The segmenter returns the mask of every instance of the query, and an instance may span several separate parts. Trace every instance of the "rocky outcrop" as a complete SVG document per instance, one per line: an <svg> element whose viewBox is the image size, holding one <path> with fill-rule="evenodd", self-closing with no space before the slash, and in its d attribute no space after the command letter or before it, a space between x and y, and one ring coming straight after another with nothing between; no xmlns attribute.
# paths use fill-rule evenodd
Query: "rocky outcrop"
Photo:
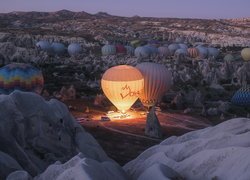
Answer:
<svg viewBox="0 0 250 180"><path fill-rule="evenodd" d="M69 112L66 106L62 103L54 99L46 101L40 96L34 93L28 93L17 91L15 91L9 95L0 95L0 161L1 170L0 171L1 178L5 178L10 172L17 170L23 170L33 177L41 173L51 164L57 162L64 163L80 152L82 157L89 159L88 161L94 162L93 166L99 164L106 163L122 172L122 169L114 161L107 157L107 156L103 150L93 137L84 130L81 125L79 125Z"/></svg>
<svg viewBox="0 0 250 180"><path fill-rule="evenodd" d="M209 127L201 130L190 132L179 137L173 136L165 140L161 143L145 151L134 160L126 164L123 168L129 174L132 179L138 179L159 177L162 179L178 178L180 176L186 179L198 180L199 179L209 180L214 179L229 180L233 180L237 179L242 180L247 180L250 176L250 156L249 151L250 119L244 118L238 118L236 119L232 119L222 123L214 127Z"/></svg>

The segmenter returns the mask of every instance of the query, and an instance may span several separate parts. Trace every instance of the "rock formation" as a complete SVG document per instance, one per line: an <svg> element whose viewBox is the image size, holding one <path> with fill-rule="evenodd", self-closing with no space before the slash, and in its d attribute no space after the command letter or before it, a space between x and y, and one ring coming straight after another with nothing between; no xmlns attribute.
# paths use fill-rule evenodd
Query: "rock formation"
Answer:
<svg viewBox="0 0 250 180"><path fill-rule="evenodd" d="M114 161L107 157L107 156L95 139L82 128L70 114L66 106L62 103L54 99L46 101L40 96L34 93L28 93L17 91L15 91L9 95L0 95L0 161L0 174L1 178L6 178L8 174L13 171L20 170L26 171L30 175L34 177L41 173L51 164L57 162L64 163L79 153L81 153L81 158L90 160L92 165L101 164L108 164L111 172L113 168L118 169L122 172L121 168Z"/></svg>

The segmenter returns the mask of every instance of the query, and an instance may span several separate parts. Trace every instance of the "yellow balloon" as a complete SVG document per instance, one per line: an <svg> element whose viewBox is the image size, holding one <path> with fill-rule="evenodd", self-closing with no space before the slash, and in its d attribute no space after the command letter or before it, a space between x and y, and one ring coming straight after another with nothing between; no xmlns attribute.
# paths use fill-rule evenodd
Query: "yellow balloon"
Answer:
<svg viewBox="0 0 250 180"><path fill-rule="evenodd" d="M242 58L246 61L250 61L250 48L244 48L241 52L241 54Z"/></svg>
<svg viewBox="0 0 250 180"><path fill-rule="evenodd" d="M138 98L138 97L142 91L144 86L144 79L140 71L137 69L131 66L125 65L120 65L111 68L106 71L103 75L101 82L101 86L103 91L106 96L117 108L119 110L122 112L126 112L134 103Z"/></svg>

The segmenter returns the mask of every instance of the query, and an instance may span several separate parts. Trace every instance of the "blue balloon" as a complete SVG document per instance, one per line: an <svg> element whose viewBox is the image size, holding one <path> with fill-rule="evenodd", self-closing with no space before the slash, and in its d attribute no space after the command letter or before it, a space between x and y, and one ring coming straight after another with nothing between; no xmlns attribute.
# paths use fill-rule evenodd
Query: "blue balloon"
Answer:
<svg viewBox="0 0 250 180"><path fill-rule="evenodd" d="M235 105L246 107L250 107L250 86L245 86L241 88L237 91L236 92L233 96L231 100L231 102Z"/></svg>
<svg viewBox="0 0 250 180"><path fill-rule="evenodd" d="M139 58L139 57L146 58L150 56L151 52L152 51L148 48L144 46L140 46L136 48L135 51L135 56Z"/></svg>
<svg viewBox="0 0 250 180"><path fill-rule="evenodd" d="M153 55L154 56L158 54L158 48L155 47L155 46L148 44L143 47L145 47L149 49L150 53L150 55Z"/></svg>
<svg viewBox="0 0 250 180"><path fill-rule="evenodd" d="M47 41L40 41L36 43L36 47L41 50L48 52L51 50L51 46L49 42Z"/></svg>
<svg viewBox="0 0 250 180"><path fill-rule="evenodd" d="M130 55L134 55L134 51L135 51L133 47L131 46L125 46L127 54Z"/></svg>
<svg viewBox="0 0 250 180"><path fill-rule="evenodd" d="M219 54L219 50L213 47L208 47L208 57L212 57L217 58Z"/></svg>
<svg viewBox="0 0 250 180"><path fill-rule="evenodd" d="M68 52L70 56L72 56L77 55L82 53L82 46L81 48L80 44L76 43L71 43L68 47Z"/></svg>
<svg viewBox="0 0 250 180"><path fill-rule="evenodd" d="M178 44L172 43L174 44L170 44L168 47L169 51L170 51L170 55L174 55L175 51L180 48Z"/></svg>
<svg viewBox="0 0 250 180"><path fill-rule="evenodd" d="M57 55L63 55L64 54L66 49L64 45L65 44L59 43L54 42L54 43L51 44L52 49L54 54Z"/></svg>
<svg viewBox="0 0 250 180"><path fill-rule="evenodd" d="M195 47L198 49L199 54L199 58L203 59L207 58L208 54L208 49L206 47L200 46Z"/></svg>

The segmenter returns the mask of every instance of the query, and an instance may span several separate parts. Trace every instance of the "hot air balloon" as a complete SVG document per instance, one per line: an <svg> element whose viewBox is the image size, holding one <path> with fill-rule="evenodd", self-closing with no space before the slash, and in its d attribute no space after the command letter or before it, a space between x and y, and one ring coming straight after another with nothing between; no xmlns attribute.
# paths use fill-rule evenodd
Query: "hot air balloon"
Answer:
<svg viewBox="0 0 250 180"><path fill-rule="evenodd" d="M65 44L55 42L51 44L51 46L52 50L55 55L63 55L64 54L66 49L64 45Z"/></svg>
<svg viewBox="0 0 250 180"><path fill-rule="evenodd" d="M208 57L210 57L217 58L219 54L219 50L213 47L209 47L207 48L208 52Z"/></svg>
<svg viewBox="0 0 250 180"><path fill-rule="evenodd" d="M40 41L36 43L36 47L42 50L47 52L51 51L51 47L49 42L45 41Z"/></svg>
<svg viewBox="0 0 250 180"><path fill-rule="evenodd" d="M241 88L237 91L236 92L233 96L231 100L232 103L236 105L246 107L250 107L250 86L245 86Z"/></svg>
<svg viewBox="0 0 250 180"><path fill-rule="evenodd" d="M187 49L183 49L179 48L181 49L177 49L174 54L175 59L181 60L185 60L187 55L188 54Z"/></svg>
<svg viewBox="0 0 250 180"><path fill-rule="evenodd" d="M177 49L179 49L179 45L177 44L170 44L168 47L169 50L171 55L175 55L174 54Z"/></svg>
<svg viewBox="0 0 250 180"><path fill-rule="evenodd" d="M186 44L181 43L177 45L179 45L179 48L184 49L186 49L187 51L188 47Z"/></svg>
<svg viewBox="0 0 250 180"><path fill-rule="evenodd" d="M155 46L148 44L143 47L145 47L149 49L150 53L150 55L155 56L158 54L158 48L155 47Z"/></svg>
<svg viewBox="0 0 250 180"><path fill-rule="evenodd" d="M206 47L200 46L195 47L198 49L199 54L199 58L203 59L207 58L208 54L208 49Z"/></svg>
<svg viewBox="0 0 250 180"><path fill-rule="evenodd" d="M126 54L126 49L123 45L119 44L117 44L116 47L116 53L119 54Z"/></svg>
<svg viewBox="0 0 250 180"><path fill-rule="evenodd" d="M130 55L134 55L134 48L131 46L127 46L129 45L125 46L127 54Z"/></svg>
<svg viewBox="0 0 250 180"><path fill-rule="evenodd" d="M170 56L170 52L168 48L169 47L163 46L159 47L158 48L158 52L160 56Z"/></svg>
<svg viewBox="0 0 250 180"><path fill-rule="evenodd" d="M68 47L68 52L70 56L74 56L82 53L82 46L81 48L80 44L76 43L71 43Z"/></svg>
<svg viewBox="0 0 250 180"><path fill-rule="evenodd" d="M192 58L197 58L199 56L199 52L197 48L193 47L192 48L188 48L187 52L188 50L188 56Z"/></svg>
<svg viewBox="0 0 250 180"><path fill-rule="evenodd" d="M116 47L113 45L107 44L103 46L101 50L102 51L102 55L106 56L109 55L115 55L116 53Z"/></svg>
<svg viewBox="0 0 250 180"><path fill-rule="evenodd" d="M250 48L244 48L241 52L241 54L242 58L246 61L250 61Z"/></svg>
<svg viewBox="0 0 250 180"><path fill-rule="evenodd" d="M110 68L103 75L101 82L101 86L103 91L106 96L117 108L119 110L124 113L125 112L131 107L138 98L142 91L144 86L144 79L140 71L137 69L131 66L127 65L121 65Z"/></svg>
<svg viewBox="0 0 250 180"><path fill-rule="evenodd" d="M166 68L165 66L160 64L148 62L144 62L137 65L136 67L142 74L144 78L144 87L143 91L139 96L139 98L144 106L149 107L150 107L156 104L161 99L164 94L170 87L172 83L172 78L170 73Z"/></svg>
<svg viewBox="0 0 250 180"><path fill-rule="evenodd" d="M44 83L43 75L42 75L41 71L31 65L27 64L19 63L12 63L14 64L9 64L1 68L0 69L0 93L5 94L9 94L15 90L28 91L30 91L35 92L40 94L42 90Z"/></svg>
<svg viewBox="0 0 250 180"><path fill-rule="evenodd" d="M182 48L178 49L175 51L175 55L179 55L182 54L186 56L188 53L187 49L180 49Z"/></svg>
<svg viewBox="0 0 250 180"><path fill-rule="evenodd" d="M140 46L136 48L135 51L135 56L139 58L139 57L146 58L150 56L151 52L149 48L142 46Z"/></svg>

